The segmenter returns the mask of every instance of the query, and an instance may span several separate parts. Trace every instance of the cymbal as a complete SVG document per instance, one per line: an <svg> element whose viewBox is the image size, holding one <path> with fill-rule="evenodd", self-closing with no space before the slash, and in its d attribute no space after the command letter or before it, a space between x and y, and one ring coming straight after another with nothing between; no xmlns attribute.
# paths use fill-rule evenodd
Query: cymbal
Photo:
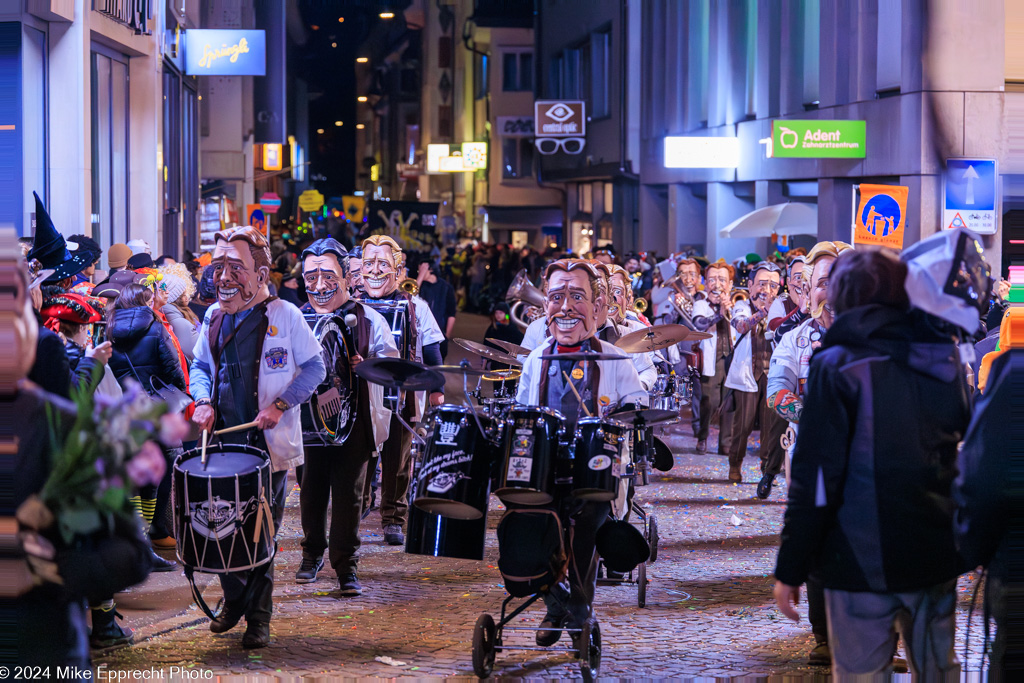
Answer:
<svg viewBox="0 0 1024 683"><path fill-rule="evenodd" d="M630 357L616 354L595 352L591 351L579 351L575 352L549 354L544 354L539 357L543 360L558 360L581 361L610 361L629 360Z"/></svg>
<svg viewBox="0 0 1024 683"><path fill-rule="evenodd" d="M494 370L483 376L484 381L500 382L503 381L513 381L518 379L522 374L521 368L513 368L512 369L502 370Z"/></svg>
<svg viewBox="0 0 1024 683"><path fill-rule="evenodd" d="M609 414L605 417L621 422L634 424L638 422L642 421L648 426L665 423L679 419L679 415L677 411L658 409L642 409L621 411Z"/></svg>
<svg viewBox="0 0 1024 683"><path fill-rule="evenodd" d="M441 373L456 374L475 377L487 375L493 372L489 370L480 368L476 368L465 361L458 365L450 365L434 366L431 369Z"/></svg>
<svg viewBox="0 0 1024 683"><path fill-rule="evenodd" d="M620 337L615 346L629 353L637 353L650 352L670 347L681 342L696 341L711 338L710 334L693 330L683 325L675 324L663 324L633 331Z"/></svg>
<svg viewBox="0 0 1024 683"><path fill-rule="evenodd" d="M517 356L522 355L529 355L531 350L517 344L493 338L488 338L485 340L499 346L509 353Z"/></svg>
<svg viewBox="0 0 1024 683"><path fill-rule="evenodd" d="M368 382L392 388L408 391L437 391L443 388L445 382L444 377L441 373L418 362L388 357L365 359L355 367L355 374Z"/></svg>
<svg viewBox="0 0 1024 683"><path fill-rule="evenodd" d="M506 354L476 342L461 338L453 338L452 341L467 350L473 353L504 364L514 366L521 366L522 364L515 356Z"/></svg>

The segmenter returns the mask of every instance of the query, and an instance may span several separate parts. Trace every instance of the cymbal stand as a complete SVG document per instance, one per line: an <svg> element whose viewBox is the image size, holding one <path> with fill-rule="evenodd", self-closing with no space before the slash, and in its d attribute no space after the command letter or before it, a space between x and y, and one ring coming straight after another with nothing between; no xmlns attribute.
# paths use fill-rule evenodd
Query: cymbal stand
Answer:
<svg viewBox="0 0 1024 683"><path fill-rule="evenodd" d="M398 409L392 413L403 427L409 431L415 441L421 445L426 445L426 441L416 431L402 416L404 409L406 399L406 395L408 392L400 390L399 391Z"/></svg>

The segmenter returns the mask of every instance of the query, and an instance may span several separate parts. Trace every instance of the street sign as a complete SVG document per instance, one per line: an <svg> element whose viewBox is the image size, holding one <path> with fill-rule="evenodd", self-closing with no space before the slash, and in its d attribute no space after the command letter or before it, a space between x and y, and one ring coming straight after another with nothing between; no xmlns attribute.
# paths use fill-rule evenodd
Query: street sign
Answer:
<svg viewBox="0 0 1024 683"><path fill-rule="evenodd" d="M858 244L883 246L899 250L903 248L909 188L905 186L877 185L859 184L860 201L855 219L854 242Z"/></svg>
<svg viewBox="0 0 1024 683"><path fill-rule="evenodd" d="M767 153L768 157L785 158L866 158L866 122L862 120L774 120L772 124L771 142L768 146Z"/></svg>
<svg viewBox="0 0 1024 683"><path fill-rule="evenodd" d="M266 216L258 204L246 204L246 211L247 224L255 228L265 236L268 236Z"/></svg>
<svg viewBox="0 0 1024 683"><path fill-rule="evenodd" d="M324 205L324 196L318 191L314 189L304 191L299 197L298 202L300 209L307 212L311 212L319 210Z"/></svg>
<svg viewBox="0 0 1024 683"><path fill-rule="evenodd" d="M977 234L995 234L998 228L997 194L998 168L996 159L977 159L953 158L947 160L947 167L943 184L943 229L963 227Z"/></svg>
<svg viewBox="0 0 1024 683"><path fill-rule="evenodd" d="M585 137L586 131L586 123L585 102L574 100L536 100L535 105L535 137Z"/></svg>
<svg viewBox="0 0 1024 683"><path fill-rule="evenodd" d="M274 214L279 210L282 204L282 199L275 193L269 192L264 194L260 197L259 204L265 213Z"/></svg>

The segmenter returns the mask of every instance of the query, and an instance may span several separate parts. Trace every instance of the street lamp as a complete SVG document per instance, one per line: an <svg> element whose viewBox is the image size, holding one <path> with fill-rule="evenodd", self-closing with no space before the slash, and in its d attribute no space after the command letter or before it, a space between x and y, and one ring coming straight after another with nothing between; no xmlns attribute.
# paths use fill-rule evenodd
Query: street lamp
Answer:
<svg viewBox="0 0 1024 683"><path fill-rule="evenodd" d="M343 121L337 120L339 121L335 121L334 124L335 126L340 127L343 125Z"/></svg>
<svg viewBox="0 0 1024 683"><path fill-rule="evenodd" d="M323 128L318 128L317 131L318 134L324 134L324 132L325 132Z"/></svg>
<svg viewBox="0 0 1024 683"><path fill-rule="evenodd" d="M361 130L365 129L365 125L361 123L356 124L356 130Z"/></svg>
<svg viewBox="0 0 1024 683"><path fill-rule="evenodd" d="M368 101L368 98L365 96L358 96L357 99L358 102L363 103Z"/></svg>
<svg viewBox="0 0 1024 683"><path fill-rule="evenodd" d="M369 62L368 57L357 57L356 59L356 63L365 63Z"/></svg>
<svg viewBox="0 0 1024 683"><path fill-rule="evenodd" d="M395 14L392 12L382 12L379 14L379 18L385 20L389 20L394 18Z"/></svg>

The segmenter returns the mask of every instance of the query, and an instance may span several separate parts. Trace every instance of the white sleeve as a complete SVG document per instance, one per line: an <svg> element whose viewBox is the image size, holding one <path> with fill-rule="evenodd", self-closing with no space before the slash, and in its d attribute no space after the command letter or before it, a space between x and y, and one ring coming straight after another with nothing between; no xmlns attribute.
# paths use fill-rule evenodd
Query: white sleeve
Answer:
<svg viewBox="0 0 1024 683"><path fill-rule="evenodd" d="M541 318L530 323L524 334L524 338L520 346L532 350L540 346L547 337L548 328L545 318Z"/></svg>
<svg viewBox="0 0 1024 683"><path fill-rule="evenodd" d="M280 302L281 305L276 307L283 315L284 320L287 324L292 346L296 367L301 366L315 356L319 356L322 352L322 348L299 309L291 304L284 302Z"/></svg>
<svg viewBox="0 0 1024 683"><path fill-rule="evenodd" d="M371 337L368 350L371 358L382 357L389 357L398 358L400 354L395 344L393 334L384 317L375 310L367 306L363 306L364 314L370 323Z"/></svg>
<svg viewBox="0 0 1024 683"><path fill-rule="evenodd" d="M798 348L796 343L804 328L799 326L783 336L771 356L769 374L771 376L771 369L778 366L782 369L788 370L795 376L799 377L799 359Z"/></svg>
<svg viewBox="0 0 1024 683"><path fill-rule="evenodd" d="M443 342L445 338L438 325L426 301L417 297L412 299L417 326L417 333L419 337L421 346L426 346L430 344Z"/></svg>
<svg viewBox="0 0 1024 683"><path fill-rule="evenodd" d="M632 363L625 363L613 361L609 362L617 371L616 391L618 395L616 400L621 404L629 403L640 404L645 404L649 398L648 392L644 390L638 373Z"/></svg>
<svg viewBox="0 0 1024 683"><path fill-rule="evenodd" d="M208 309L201 325L196 343L193 349L193 356L194 360L202 361L209 367L213 367L212 354L209 343L210 324L214 311L218 309L220 305L215 304Z"/></svg>

